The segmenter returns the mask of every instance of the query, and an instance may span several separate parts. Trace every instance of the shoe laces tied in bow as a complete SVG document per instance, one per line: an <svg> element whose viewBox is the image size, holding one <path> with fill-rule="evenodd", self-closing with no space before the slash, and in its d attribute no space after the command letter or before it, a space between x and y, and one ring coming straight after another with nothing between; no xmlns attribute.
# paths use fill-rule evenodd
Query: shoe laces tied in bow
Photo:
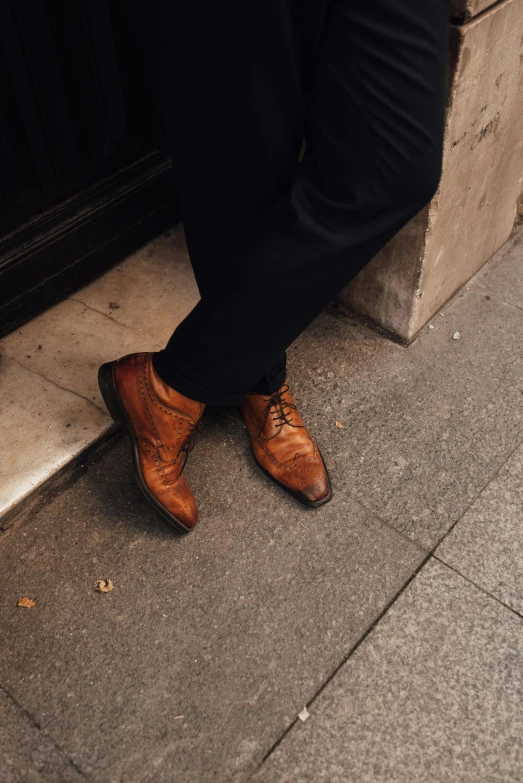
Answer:
<svg viewBox="0 0 523 783"><path fill-rule="evenodd" d="M296 428L302 428L305 426L293 423L293 412L297 411L296 405L289 401L285 396L289 390L288 384L284 384L279 390L266 399L266 408L265 408L260 432L263 430L270 416L276 427L276 431L269 440L279 434L284 425Z"/></svg>

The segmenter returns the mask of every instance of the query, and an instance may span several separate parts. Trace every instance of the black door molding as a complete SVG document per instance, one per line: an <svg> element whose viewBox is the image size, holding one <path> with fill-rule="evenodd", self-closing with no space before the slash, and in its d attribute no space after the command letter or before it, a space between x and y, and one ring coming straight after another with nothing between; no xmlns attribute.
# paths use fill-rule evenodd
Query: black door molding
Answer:
<svg viewBox="0 0 523 783"><path fill-rule="evenodd" d="M177 207L170 181L171 162L156 150L31 219L0 240L0 336L8 333L30 318L69 295L93 279L106 269L175 222L177 218Z"/></svg>

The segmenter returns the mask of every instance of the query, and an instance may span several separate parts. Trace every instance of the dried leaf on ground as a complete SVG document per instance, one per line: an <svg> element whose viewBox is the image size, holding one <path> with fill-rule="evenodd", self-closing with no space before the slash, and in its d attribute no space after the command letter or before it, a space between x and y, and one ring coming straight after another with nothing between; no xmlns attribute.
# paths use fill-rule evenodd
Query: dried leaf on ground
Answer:
<svg viewBox="0 0 523 783"><path fill-rule="evenodd" d="M103 593L107 593L113 590L114 584L111 579L106 579L104 580L97 580L95 589L99 592Z"/></svg>
<svg viewBox="0 0 523 783"><path fill-rule="evenodd" d="M335 424L338 429L344 429L344 426L340 421L336 421Z"/></svg>
<svg viewBox="0 0 523 783"><path fill-rule="evenodd" d="M37 602L33 600L26 596L25 596L18 601L17 605L20 607L27 608L31 608L35 606Z"/></svg>

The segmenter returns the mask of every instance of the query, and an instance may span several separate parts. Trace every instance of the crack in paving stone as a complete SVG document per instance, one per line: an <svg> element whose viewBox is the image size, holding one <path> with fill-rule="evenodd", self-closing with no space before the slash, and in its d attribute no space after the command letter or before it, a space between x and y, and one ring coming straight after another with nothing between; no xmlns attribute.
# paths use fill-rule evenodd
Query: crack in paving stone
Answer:
<svg viewBox="0 0 523 783"><path fill-rule="evenodd" d="M10 354L2 354L8 359L14 362L22 368L40 377L62 391L68 392L84 400L94 407L108 418L110 418L109 413L87 397L76 391L62 386L55 381L49 378L36 370L29 367Z"/></svg>

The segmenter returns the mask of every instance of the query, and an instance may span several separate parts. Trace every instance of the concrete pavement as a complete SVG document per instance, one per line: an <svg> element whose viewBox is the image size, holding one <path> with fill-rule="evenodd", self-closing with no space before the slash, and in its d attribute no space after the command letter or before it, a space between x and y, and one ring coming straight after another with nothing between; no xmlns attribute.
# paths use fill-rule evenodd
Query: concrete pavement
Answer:
<svg viewBox="0 0 523 783"><path fill-rule="evenodd" d="M0 708L0 779L7 782L173 783L315 781L423 782L522 781L523 687L523 477L523 245L517 236L406 350L362 326L335 305L319 317L290 351L290 376L300 407L327 459L335 489L334 501L316 511L302 508L258 472L236 410L211 411L188 466L188 476L200 503L201 521L194 534L179 538L149 507L134 484L126 439L118 435L25 509L0 536L1 599ZM115 588L105 595L94 591L95 580L112 578ZM31 609L16 606L24 595L37 602ZM310 716L304 721L297 717L306 705Z"/></svg>

